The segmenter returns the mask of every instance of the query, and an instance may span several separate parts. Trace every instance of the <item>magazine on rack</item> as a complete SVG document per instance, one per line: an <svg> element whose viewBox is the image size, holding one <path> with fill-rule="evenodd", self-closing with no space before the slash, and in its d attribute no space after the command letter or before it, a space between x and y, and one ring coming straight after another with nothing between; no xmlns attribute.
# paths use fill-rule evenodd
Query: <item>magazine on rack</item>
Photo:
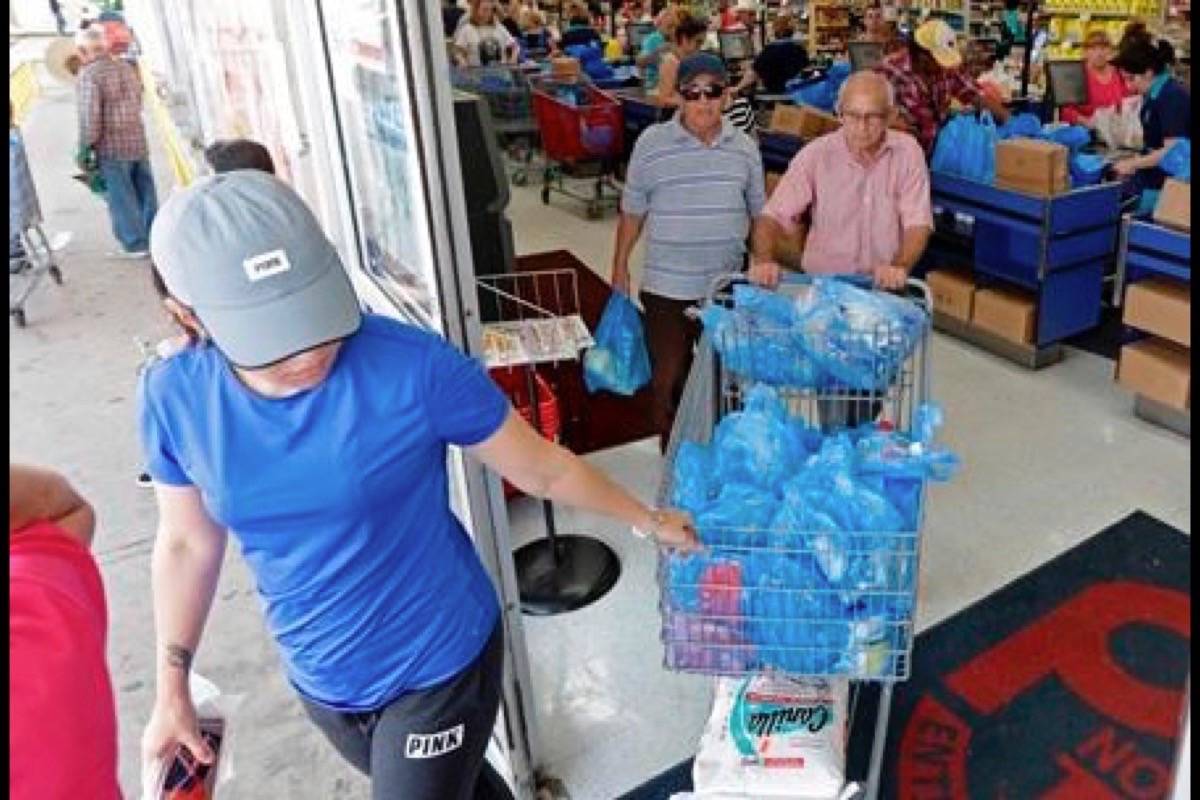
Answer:
<svg viewBox="0 0 1200 800"><path fill-rule="evenodd" d="M558 317L517 320L489 323L483 326L483 353L485 365L489 368L523 365L577 359L580 351L594 345L594 340L586 325L578 314Z"/></svg>

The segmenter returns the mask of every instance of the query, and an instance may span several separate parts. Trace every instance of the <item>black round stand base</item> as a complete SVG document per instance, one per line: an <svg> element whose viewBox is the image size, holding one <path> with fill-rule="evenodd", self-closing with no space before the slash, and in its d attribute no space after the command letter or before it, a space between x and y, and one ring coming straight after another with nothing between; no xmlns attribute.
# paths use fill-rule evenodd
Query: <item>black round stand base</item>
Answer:
<svg viewBox="0 0 1200 800"><path fill-rule="evenodd" d="M543 538L518 548L514 554L521 605L524 613L537 616L553 615L582 608L598 600L612 588L620 576L620 563L614 551L600 540L582 535L560 535L553 538Z"/></svg>

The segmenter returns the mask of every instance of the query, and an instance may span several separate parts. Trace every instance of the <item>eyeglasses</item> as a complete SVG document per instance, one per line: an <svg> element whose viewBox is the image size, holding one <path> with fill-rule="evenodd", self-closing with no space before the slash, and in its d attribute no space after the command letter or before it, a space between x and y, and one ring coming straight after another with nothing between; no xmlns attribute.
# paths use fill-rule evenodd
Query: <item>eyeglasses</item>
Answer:
<svg viewBox="0 0 1200 800"><path fill-rule="evenodd" d="M878 126L883 124L887 118L887 114L883 112L872 112L868 113L850 112L839 112L839 118L845 123L853 123L857 125L867 125Z"/></svg>
<svg viewBox="0 0 1200 800"><path fill-rule="evenodd" d="M680 92L681 96L687 101L692 102L698 101L702 98L713 99L717 99L723 96L727 87L723 84L715 83L705 85L684 87Z"/></svg>

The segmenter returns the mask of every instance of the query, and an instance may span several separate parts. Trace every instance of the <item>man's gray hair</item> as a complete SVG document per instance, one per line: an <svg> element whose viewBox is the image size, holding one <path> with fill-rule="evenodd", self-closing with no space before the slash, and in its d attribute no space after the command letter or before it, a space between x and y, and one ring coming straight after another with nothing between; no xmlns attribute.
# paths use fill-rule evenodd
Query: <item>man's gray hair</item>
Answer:
<svg viewBox="0 0 1200 800"><path fill-rule="evenodd" d="M860 71L852 74L844 80L839 89L835 109L840 112L847 92L859 84L869 81L883 87L887 103L887 111L896 108L895 91L890 81L877 72L871 71Z"/></svg>

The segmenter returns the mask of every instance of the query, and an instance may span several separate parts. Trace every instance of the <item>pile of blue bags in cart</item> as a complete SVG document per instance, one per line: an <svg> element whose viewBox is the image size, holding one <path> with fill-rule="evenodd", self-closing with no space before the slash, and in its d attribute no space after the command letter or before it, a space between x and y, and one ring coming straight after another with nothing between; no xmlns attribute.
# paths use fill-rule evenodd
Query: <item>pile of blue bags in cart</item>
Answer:
<svg viewBox="0 0 1200 800"><path fill-rule="evenodd" d="M917 537L924 481L946 481L959 469L958 457L932 440L943 419L940 407L930 403L916 408L912 432L901 433L875 422L825 435L791 414L776 389L759 383L748 392L744 408L721 419L709 445L685 441L676 455L670 502L691 514L705 549L697 554L668 556L662 569L667 595L664 637L670 662L677 668L728 673L768 669L798 674L868 677L896 674L896 655L907 650L916 577Z"/></svg>
<svg viewBox="0 0 1200 800"><path fill-rule="evenodd" d="M1014 114L1004 125L997 126L989 113L983 112L978 115L960 114L952 118L939 133L930 165L934 171L957 175L989 184L995 181L995 146L1000 141L1013 138L1041 139L1064 145L1070 152L1069 168L1072 188L1097 184L1101 181L1106 160L1102 155L1081 152L1091 141L1091 133L1086 127L1077 125L1043 124L1036 115L1029 113Z"/></svg>
<svg viewBox="0 0 1200 800"><path fill-rule="evenodd" d="M817 277L794 297L746 285L734 286L732 309L711 302L701 311L701 321L725 368L745 378L778 386L818 390L836 387L870 391L886 390L929 326L928 314L915 304L895 295L870 291L840 279Z"/></svg>

